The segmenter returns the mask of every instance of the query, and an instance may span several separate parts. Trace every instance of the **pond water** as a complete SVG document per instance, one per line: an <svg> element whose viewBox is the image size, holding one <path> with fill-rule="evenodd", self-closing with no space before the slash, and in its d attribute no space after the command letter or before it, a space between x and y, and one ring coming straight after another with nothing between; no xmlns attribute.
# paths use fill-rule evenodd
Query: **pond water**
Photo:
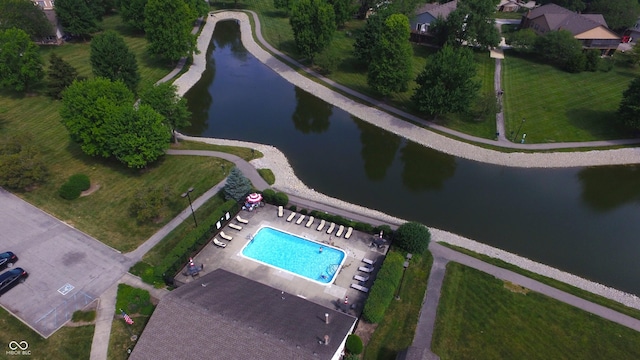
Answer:
<svg viewBox="0 0 640 360"><path fill-rule="evenodd" d="M235 22L222 22L217 25L209 52L209 66L200 82L186 94L193 115L192 126L182 131L187 134L243 140L273 145L285 153L299 178L312 188L325 194L409 220L414 220L494 246L619 289L640 295L640 282L636 281L640 268L640 178L640 166L626 166L560 169L518 169L485 164L454 157L423 147L368 124L288 83L246 51L240 40L239 28Z"/></svg>

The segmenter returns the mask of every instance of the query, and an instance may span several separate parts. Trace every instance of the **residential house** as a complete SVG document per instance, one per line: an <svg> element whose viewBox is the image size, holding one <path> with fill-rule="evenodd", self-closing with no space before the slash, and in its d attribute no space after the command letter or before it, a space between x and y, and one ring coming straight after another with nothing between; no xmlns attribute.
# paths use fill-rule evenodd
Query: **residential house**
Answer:
<svg viewBox="0 0 640 360"><path fill-rule="evenodd" d="M41 42L46 44L57 43L61 43L63 35L62 29L57 18L54 7L54 0L32 0L32 2L40 7L43 11L54 29L54 33L50 36L44 39L41 39Z"/></svg>
<svg viewBox="0 0 640 360"><path fill-rule="evenodd" d="M621 41L621 37L609 29L602 14L580 14L551 3L528 11L522 18L521 29L530 28L538 35L542 35L549 31L553 31L566 30L572 33L575 38L581 41L584 49L596 49L601 50L602 54L610 55L616 50Z"/></svg>
<svg viewBox="0 0 640 360"><path fill-rule="evenodd" d="M410 21L412 32L420 34L428 34L430 25L438 18L446 19L452 11L453 12L457 7L457 0L454 0L443 4L433 3L425 4L416 10L415 17Z"/></svg>
<svg viewBox="0 0 640 360"><path fill-rule="evenodd" d="M133 360L158 359L208 359L241 360L250 359L273 360L292 359L337 360L341 358L347 336L353 331L357 319L351 315L325 307L298 296L284 292L222 269L218 269L171 292L161 299L129 358Z"/></svg>
<svg viewBox="0 0 640 360"><path fill-rule="evenodd" d="M519 10L520 6L520 2L516 0L501 0L499 4L497 6L498 11L503 12L515 12Z"/></svg>
<svg viewBox="0 0 640 360"><path fill-rule="evenodd" d="M635 44L640 36L640 18L638 18L634 25L630 27L626 30L624 34L626 38L624 39L628 42Z"/></svg>

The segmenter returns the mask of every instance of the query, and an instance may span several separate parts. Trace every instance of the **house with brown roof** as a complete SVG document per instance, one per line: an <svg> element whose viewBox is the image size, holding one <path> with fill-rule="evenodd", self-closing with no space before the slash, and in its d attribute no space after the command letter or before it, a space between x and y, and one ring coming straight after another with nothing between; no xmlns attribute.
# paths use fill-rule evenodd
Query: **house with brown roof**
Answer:
<svg viewBox="0 0 640 360"><path fill-rule="evenodd" d="M575 39L580 40L584 49L596 49L601 50L603 54L609 54L613 53L620 43L621 37L609 29L602 14L580 14L551 3L528 11L522 18L521 29L530 28L538 35L542 35L547 32L552 31L566 30L572 33Z"/></svg>
<svg viewBox="0 0 640 360"><path fill-rule="evenodd" d="M205 359L244 360L249 359L274 360L293 359L336 360L340 359L347 337L353 330L357 320L354 316L328 308L298 296L284 292L222 269L218 269L171 292L160 301L137 343L129 359L133 360L190 359Z"/></svg>

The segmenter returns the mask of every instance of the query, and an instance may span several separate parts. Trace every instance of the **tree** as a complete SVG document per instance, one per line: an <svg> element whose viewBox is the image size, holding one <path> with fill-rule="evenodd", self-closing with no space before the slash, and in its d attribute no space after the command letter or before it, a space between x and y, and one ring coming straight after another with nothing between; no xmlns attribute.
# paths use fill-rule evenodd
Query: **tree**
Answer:
<svg viewBox="0 0 640 360"><path fill-rule="evenodd" d="M450 112L463 112L469 108L471 101L475 98L480 86L479 82L475 80L476 68L472 51L467 48L456 48L446 45L429 59L424 69L418 76L416 80L418 87L412 98L419 111L434 115L442 114Z"/></svg>
<svg viewBox="0 0 640 360"><path fill-rule="evenodd" d="M55 11L58 19L66 32L79 36L86 39L93 33L99 31L98 19L97 12L98 12L91 1L87 0L56 0L55 5Z"/></svg>
<svg viewBox="0 0 640 360"><path fill-rule="evenodd" d="M538 37L532 29L528 28L517 31L508 33L505 40L507 44L511 45L514 50L521 52L533 52L535 44Z"/></svg>
<svg viewBox="0 0 640 360"><path fill-rule="evenodd" d="M91 41L91 47L90 60L93 72L95 76L107 78L115 82L119 80L123 82L131 91L135 93L140 80L136 58L134 54L129 49L121 36L112 30L109 30L97 36Z"/></svg>
<svg viewBox="0 0 640 360"><path fill-rule="evenodd" d="M551 31L537 38L534 47L535 52L545 61L549 63L571 72L581 72L584 68L586 59L585 59L580 41L574 38L570 32L566 30Z"/></svg>
<svg viewBox="0 0 640 360"><path fill-rule="evenodd" d="M424 254L428 249L429 243L431 239L431 235L429 229L421 223L413 222L408 222L401 225L394 234L394 243L401 248L409 253Z"/></svg>
<svg viewBox="0 0 640 360"><path fill-rule="evenodd" d="M398 92L405 92L408 88L408 84L412 76L412 66L413 50L409 41L410 31L410 27L408 18L401 14L393 14L387 18L379 44L372 50L372 58L368 68L368 84L375 91L385 96Z"/></svg>
<svg viewBox="0 0 640 360"><path fill-rule="evenodd" d="M33 39L40 39L54 34L53 28L42 9L35 3L30 0L2 0L0 3L0 30L10 29L15 27L24 31Z"/></svg>
<svg viewBox="0 0 640 360"><path fill-rule="evenodd" d="M63 105L60 111L62 122L69 132L72 140L80 145L81 149L88 155L108 158L112 156L111 135L107 130L107 124L123 114L118 107L123 106L132 107L134 102L133 93L121 82L114 82L104 78L94 78L88 80L76 81L63 92Z"/></svg>
<svg viewBox="0 0 640 360"><path fill-rule="evenodd" d="M130 104L119 107L119 114L106 123L105 131L108 138L111 152L114 157L131 168L143 168L155 161L163 155L169 146L171 135L163 121L164 117L155 111L149 105L139 105L136 109Z"/></svg>
<svg viewBox="0 0 640 360"><path fill-rule="evenodd" d="M188 56L196 49L196 38L191 33L193 21L191 9L183 0L148 0L144 13L145 19L145 30L147 39L149 42L147 50L151 54L172 62L178 61L181 57Z"/></svg>
<svg viewBox="0 0 640 360"><path fill-rule="evenodd" d="M230 172L223 190L226 199L233 199L238 202L242 200L252 189L251 182L244 176L240 170L235 167L230 170Z"/></svg>
<svg viewBox="0 0 640 360"><path fill-rule="evenodd" d="M631 82L627 89L623 92L623 96L618 109L619 120L627 126L636 129L640 129L640 77L636 77Z"/></svg>
<svg viewBox="0 0 640 360"><path fill-rule="evenodd" d="M40 53L38 48L30 39L28 34L22 30L13 28L4 31L0 31L0 86L8 88L20 92L27 92L33 87L39 84L44 77L44 71Z"/></svg>
<svg viewBox="0 0 640 360"><path fill-rule="evenodd" d="M141 94L141 104L146 104L150 106L157 112L164 117L164 122L169 128L175 142L178 140L174 132L179 128L186 127L190 125L189 121L191 114L187 107L187 100L177 94L177 87L169 83L162 83L148 88Z"/></svg>
<svg viewBox="0 0 640 360"><path fill-rule="evenodd" d="M78 77L78 73L75 68L54 53L52 51L50 58L50 63L48 71L48 95L55 99L60 99L63 91L72 84L74 80Z"/></svg>
<svg viewBox="0 0 640 360"><path fill-rule="evenodd" d="M374 48L377 47L381 40L382 34L386 26L385 21L393 13L385 7L377 11L367 19L364 27L361 31L357 33L354 45L354 50L356 58L364 64L368 66L372 59L372 53Z"/></svg>
<svg viewBox="0 0 640 360"><path fill-rule="evenodd" d="M192 13L192 20L194 20L200 17L203 17L207 15L210 9L210 8L207 1L201 0L186 0L186 1L190 8Z"/></svg>
<svg viewBox="0 0 640 360"><path fill-rule="evenodd" d="M500 41L500 35L495 25L495 21L492 17L497 4L497 0L460 0L455 11L449 14L446 19L438 18L434 23L433 28L433 32L440 45L447 43L454 45L460 45L465 42L484 48L496 47Z"/></svg>
<svg viewBox="0 0 640 360"><path fill-rule="evenodd" d="M28 190L39 184L44 183L48 176L48 172L44 162L32 139L28 134L24 136L16 136L6 139L0 143L0 186L22 191Z"/></svg>
<svg viewBox="0 0 640 360"><path fill-rule="evenodd" d="M145 18L144 14L146 5L148 0L129 0L127 1L122 1L119 8L119 12L122 18L126 23L134 28L139 31L144 31Z"/></svg>
<svg viewBox="0 0 640 360"><path fill-rule="evenodd" d="M622 30L633 25L640 14L640 5L637 0L594 0L589 3L588 9L590 13L603 14L609 28L616 30Z"/></svg>
<svg viewBox="0 0 640 360"><path fill-rule="evenodd" d="M291 9L291 5L292 1L288 0L273 0L273 4L276 9L280 9L285 11L286 14L290 14L289 13Z"/></svg>
<svg viewBox="0 0 640 360"><path fill-rule="evenodd" d="M324 0L301 0L293 4L291 13L290 22L294 35L294 39L299 52L304 56L313 62L314 56L328 46L336 29L335 18L333 7Z"/></svg>
<svg viewBox="0 0 640 360"><path fill-rule="evenodd" d="M351 0L328 0L328 3L333 6L335 18L335 22L337 27L342 27L345 23L347 21L351 18L354 10L352 4Z"/></svg>

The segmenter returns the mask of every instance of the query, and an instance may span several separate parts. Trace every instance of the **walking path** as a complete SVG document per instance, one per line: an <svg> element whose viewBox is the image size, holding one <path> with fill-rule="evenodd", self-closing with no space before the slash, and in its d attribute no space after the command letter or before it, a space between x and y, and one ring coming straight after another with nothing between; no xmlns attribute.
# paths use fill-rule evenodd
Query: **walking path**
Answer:
<svg viewBox="0 0 640 360"><path fill-rule="evenodd" d="M198 39L199 54L194 55L192 64L187 72L174 82L181 96L199 80L206 66L206 54L216 22L222 20L236 20L240 23L243 44L252 54L293 84L366 121L413 141L449 154L478 161L508 166L529 167L558 167L623 164L640 162L640 149L624 149L575 153L535 154L511 153L507 154L481 148L440 135L389 115L394 114L424 126L473 142L497 145L495 141L477 138L442 127L398 110L376 100L365 96L323 77L276 50L263 40L257 15L250 11L254 19L258 41L270 51L325 83L351 96L364 100L377 108L358 103L300 74L265 51L253 40L251 27L247 14L239 12L226 12L211 14ZM236 156L220 152L189 150L168 150L169 155L214 156L234 162L259 190L269 187L257 172L256 168L270 168L276 176L275 188L289 193L292 202L308 207L335 213L351 219L377 224L384 223L398 225L405 221L377 211L368 209L320 194L310 189L296 177L284 155L274 147L227 140L190 138L181 135L182 138L219 144L247 146L257 149L265 154L264 158L253 160L251 164ZM429 349L432 335L441 283L444 277L444 267L449 260L457 261L548 295L640 331L639 321L627 317L531 280L443 247L434 242L430 246L435 258L428 292L420 318L414 344ZM115 314L116 283L100 297L91 355L91 359L106 359L112 320ZM187 208L139 247L126 255L133 262L137 261L166 235L191 214ZM606 146L636 143L640 140L526 145L508 143L505 138L504 145L517 149L554 149L583 146ZM163 292L149 287L133 276L125 273L119 282L130 283L137 287L148 288L157 297L163 296ZM192 203L195 210L223 187L223 180ZM177 68L160 81L167 81L180 72L185 63L182 59ZM446 232L434 229L434 241L444 241Z"/></svg>

